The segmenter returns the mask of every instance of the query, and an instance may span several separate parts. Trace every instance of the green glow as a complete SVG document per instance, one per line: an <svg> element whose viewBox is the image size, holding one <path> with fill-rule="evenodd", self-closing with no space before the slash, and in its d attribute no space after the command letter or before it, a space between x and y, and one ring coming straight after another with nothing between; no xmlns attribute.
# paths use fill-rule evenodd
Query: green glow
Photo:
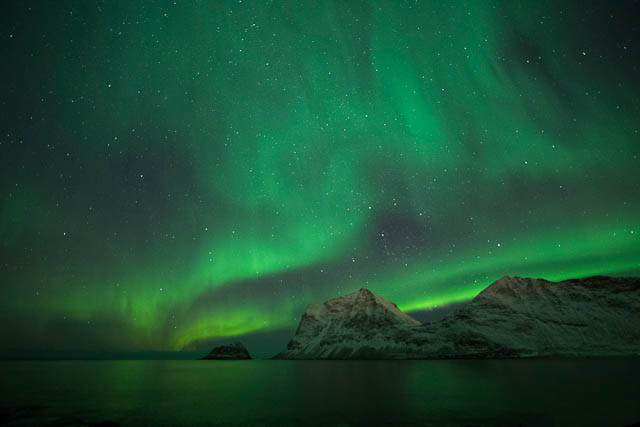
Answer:
<svg viewBox="0 0 640 427"><path fill-rule="evenodd" d="M640 110L634 49L624 26L612 30L606 18L617 5L593 5L599 13L583 15L590 7L546 1L525 4L450 4L438 2L305 2L287 6L277 2L159 2L152 7L118 0L95 10L84 4L67 11L48 5L15 20L14 38L2 41L10 67L6 69L7 105L16 105L2 120L3 198L0 202L0 231L4 267L0 309L14 327L2 336L14 348L41 341L45 347L74 347L80 337L89 337L87 349L181 349L196 341L294 327L306 305L366 287L410 312L469 299L503 275L535 276L553 280L596 274L640 274Z"/></svg>

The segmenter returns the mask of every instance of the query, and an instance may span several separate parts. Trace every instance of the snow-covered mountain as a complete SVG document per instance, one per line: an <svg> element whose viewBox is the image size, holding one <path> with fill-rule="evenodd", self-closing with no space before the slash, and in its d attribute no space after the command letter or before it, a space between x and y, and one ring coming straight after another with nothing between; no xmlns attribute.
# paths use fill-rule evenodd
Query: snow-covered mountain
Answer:
<svg viewBox="0 0 640 427"><path fill-rule="evenodd" d="M322 304L310 304L302 317L295 335L288 345L286 350L279 355L280 358L303 359L311 359L374 358L393 355L395 349L404 350L403 336L410 336L412 330L420 326L420 322L399 310L395 304L377 296L366 289L361 289L355 293L332 299Z"/></svg>
<svg viewBox="0 0 640 427"><path fill-rule="evenodd" d="M503 277L478 294L472 301L453 314L438 322L421 325L390 302L374 295L366 289L319 304L309 306L303 316L295 336L284 351L276 357L285 359L438 358L543 357L640 356L640 279L596 276L554 283L545 280L514 277Z"/></svg>

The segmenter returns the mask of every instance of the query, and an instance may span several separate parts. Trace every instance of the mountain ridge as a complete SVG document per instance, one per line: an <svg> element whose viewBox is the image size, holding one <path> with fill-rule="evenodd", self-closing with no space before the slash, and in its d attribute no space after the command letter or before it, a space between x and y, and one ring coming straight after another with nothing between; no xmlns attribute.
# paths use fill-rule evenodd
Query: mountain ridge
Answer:
<svg viewBox="0 0 640 427"><path fill-rule="evenodd" d="M395 304L376 295L365 289L318 304L310 304L302 317L296 333L285 350L275 357L281 359L427 359L460 358L629 356L640 356L640 279L597 276L553 282L541 279L504 276L483 290L466 305L437 322L422 324L399 310Z"/></svg>

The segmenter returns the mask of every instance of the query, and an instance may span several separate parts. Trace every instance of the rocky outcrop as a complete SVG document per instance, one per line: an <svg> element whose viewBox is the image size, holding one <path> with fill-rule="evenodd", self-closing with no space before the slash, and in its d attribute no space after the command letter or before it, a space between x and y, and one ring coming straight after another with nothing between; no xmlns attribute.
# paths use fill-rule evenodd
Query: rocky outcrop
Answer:
<svg viewBox="0 0 640 427"><path fill-rule="evenodd" d="M286 359L408 359L453 358L556 357L640 356L640 279L596 276L582 279L574 279L555 283L540 279L505 277L493 283L458 311L438 322L421 325L390 302L374 295L367 289L317 305L311 305L303 315L296 334L285 350L276 357Z"/></svg>
<svg viewBox="0 0 640 427"><path fill-rule="evenodd" d="M220 346L213 348L211 352L206 356L201 359L205 360L247 360L251 359L251 358L247 350L242 343L238 342L234 343Z"/></svg>

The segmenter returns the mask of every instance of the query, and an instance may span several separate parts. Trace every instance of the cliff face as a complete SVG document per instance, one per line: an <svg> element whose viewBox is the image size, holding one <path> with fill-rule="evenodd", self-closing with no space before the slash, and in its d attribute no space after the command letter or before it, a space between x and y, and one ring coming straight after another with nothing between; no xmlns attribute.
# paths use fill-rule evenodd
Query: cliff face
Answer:
<svg viewBox="0 0 640 427"><path fill-rule="evenodd" d="M295 336L284 351L277 356L284 359L443 358L548 357L631 356L640 355L640 279L597 276L554 283L539 279L504 277L490 285L460 310L438 322L422 325L401 311L392 303L376 296L365 290L318 305L311 305L303 316Z"/></svg>
<svg viewBox="0 0 640 427"><path fill-rule="evenodd" d="M242 343L238 342L234 343L220 346L213 348L211 352L206 356L201 359L205 360L247 360L251 358L247 350Z"/></svg>

